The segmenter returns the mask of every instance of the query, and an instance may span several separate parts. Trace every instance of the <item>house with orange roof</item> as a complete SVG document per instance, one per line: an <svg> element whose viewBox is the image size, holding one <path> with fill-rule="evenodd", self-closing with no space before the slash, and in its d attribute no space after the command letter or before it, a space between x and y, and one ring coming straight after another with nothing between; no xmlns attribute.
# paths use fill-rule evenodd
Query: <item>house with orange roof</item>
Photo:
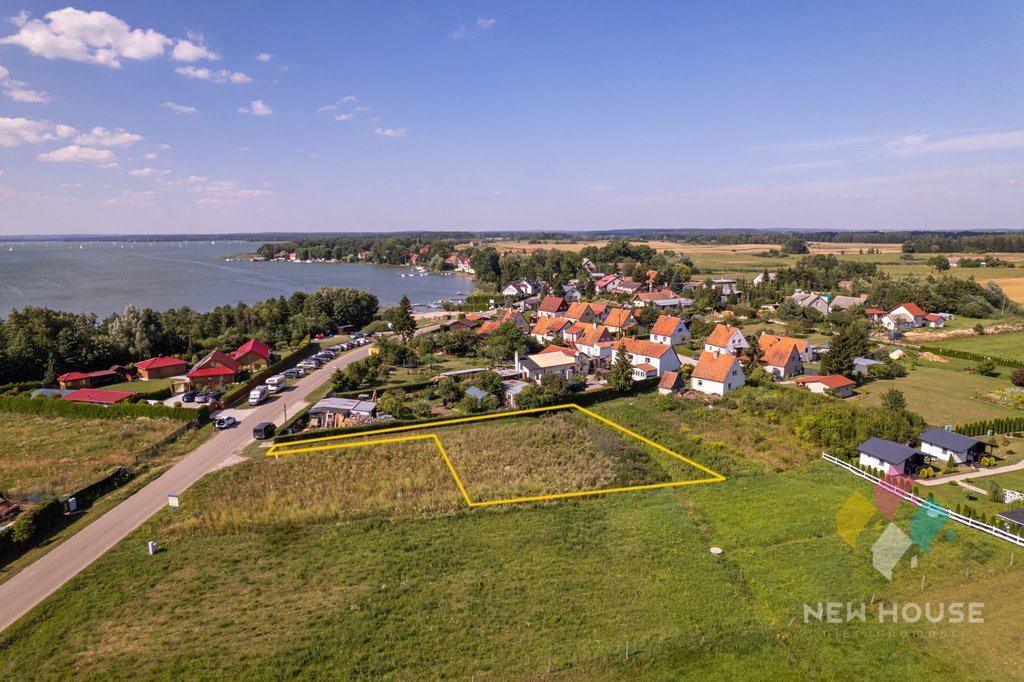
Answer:
<svg viewBox="0 0 1024 682"><path fill-rule="evenodd" d="M881 320L883 327L892 331L915 328L924 326L926 313L920 307L913 303L904 303L890 310Z"/></svg>
<svg viewBox="0 0 1024 682"><path fill-rule="evenodd" d="M594 324L587 327L575 340L575 348L586 355L596 364L606 364L613 356L613 336L605 326Z"/></svg>
<svg viewBox="0 0 1024 682"><path fill-rule="evenodd" d="M761 360L766 370L774 377L780 379L803 373L803 364L797 346L787 341L783 341L770 346L763 354Z"/></svg>
<svg viewBox="0 0 1024 682"><path fill-rule="evenodd" d="M558 317L543 317L538 319L530 331L530 335L534 337L537 341L542 343L554 340L561 340L563 331L572 324L569 320Z"/></svg>
<svg viewBox="0 0 1024 682"><path fill-rule="evenodd" d="M576 302L569 305L565 312L560 316L572 321L587 324L598 323L602 321L600 315L592 308L592 304L581 302Z"/></svg>
<svg viewBox="0 0 1024 682"><path fill-rule="evenodd" d="M945 319L942 315L931 313L924 315L924 322L925 326L933 328L939 328L944 327Z"/></svg>
<svg viewBox="0 0 1024 682"><path fill-rule="evenodd" d="M741 387L745 384L745 376L739 359L735 356L727 353L712 351L703 351L691 375L690 382L691 389L711 395L722 395Z"/></svg>
<svg viewBox="0 0 1024 682"><path fill-rule="evenodd" d="M797 378L795 381L798 385L802 386L814 393L820 394L824 394L831 389L839 398L846 398L852 396L856 383L850 379L841 375L823 375L819 376L805 376Z"/></svg>
<svg viewBox="0 0 1024 682"><path fill-rule="evenodd" d="M804 363L813 361L814 347L805 340L791 337L780 336L766 333L762 333L758 340L758 346L763 355L773 346L780 343L786 343L795 345L801 359Z"/></svg>
<svg viewBox="0 0 1024 682"><path fill-rule="evenodd" d="M498 328L502 324L496 320L485 320L475 331L476 336L481 339L485 338Z"/></svg>
<svg viewBox="0 0 1024 682"><path fill-rule="evenodd" d="M538 317L555 317L560 316L568 309L568 305L563 297L550 295L544 297L538 307Z"/></svg>
<svg viewBox="0 0 1024 682"><path fill-rule="evenodd" d="M664 315L660 315L651 329L650 336L650 340L656 343L666 344L671 346L680 344L690 338L690 333L684 319L680 317Z"/></svg>
<svg viewBox="0 0 1024 682"><path fill-rule="evenodd" d="M635 379L639 380L661 375L667 371L678 371L681 367L681 363L677 354L671 346L650 341L627 338L613 345L613 353L618 350L619 344L623 344L634 370L633 375Z"/></svg>
<svg viewBox="0 0 1024 682"><path fill-rule="evenodd" d="M734 355L738 355L742 350L749 348L749 344L739 328L717 323L711 334L705 340L704 347L704 351L711 352L717 351L723 353Z"/></svg>
<svg viewBox="0 0 1024 682"><path fill-rule="evenodd" d="M622 308L609 308L606 316L604 320L604 324L610 332L616 335L621 335L631 329L638 328L639 324L631 310Z"/></svg>
<svg viewBox="0 0 1024 682"><path fill-rule="evenodd" d="M686 383L685 379L680 372L672 371L667 371L661 377L657 390L660 395L668 395L685 389Z"/></svg>

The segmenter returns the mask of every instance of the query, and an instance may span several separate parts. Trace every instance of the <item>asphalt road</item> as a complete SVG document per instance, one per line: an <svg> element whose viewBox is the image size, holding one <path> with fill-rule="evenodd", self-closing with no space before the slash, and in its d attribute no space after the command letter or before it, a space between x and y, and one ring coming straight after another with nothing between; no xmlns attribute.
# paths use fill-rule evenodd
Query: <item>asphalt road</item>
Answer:
<svg viewBox="0 0 1024 682"><path fill-rule="evenodd" d="M279 394L263 405L247 410L235 410L231 412L236 418L244 414L244 420L235 428L218 432L156 479L11 578L0 586L0 631L5 629L82 570L167 504L169 493L181 493L206 474L235 462L239 452L253 441L252 426L263 421L272 421L279 425L284 422L284 405L292 416L304 405L303 399L330 379L335 368L342 368L354 361L367 357L371 346L364 346L342 354L331 363L296 381L291 389ZM140 560L144 560L145 545L139 544ZM187 496L182 496L182 504L188 504Z"/></svg>

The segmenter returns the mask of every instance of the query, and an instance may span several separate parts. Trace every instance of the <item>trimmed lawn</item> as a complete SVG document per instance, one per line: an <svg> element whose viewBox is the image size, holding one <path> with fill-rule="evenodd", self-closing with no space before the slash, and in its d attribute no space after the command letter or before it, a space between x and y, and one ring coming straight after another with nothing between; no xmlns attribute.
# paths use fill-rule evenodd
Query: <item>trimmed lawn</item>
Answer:
<svg viewBox="0 0 1024 682"><path fill-rule="evenodd" d="M181 426L181 422L167 419L128 419L124 420L86 419L4 413L0 413L0 489L13 497L34 493L66 494L103 477L118 466L134 463L136 454L157 442Z"/></svg>
<svg viewBox="0 0 1024 682"><path fill-rule="evenodd" d="M989 377L957 371L953 368L960 365L952 360L948 365L923 362L915 369L911 369L906 377L892 380L873 381L858 389L857 394L852 400L861 400L870 405L881 405L881 394L893 387L903 392L910 410L919 414L930 424L941 427L947 424L961 424L986 419L1019 416L1022 412L973 397L1007 387L1009 383L1005 377Z"/></svg>
<svg viewBox="0 0 1024 682"><path fill-rule="evenodd" d="M156 379L145 381L124 382L102 387L105 390L132 391L130 392L147 393L157 391L171 387L172 378L164 378L162 379Z"/></svg>
<svg viewBox="0 0 1024 682"><path fill-rule="evenodd" d="M932 345L969 352L991 355L995 357L1024 360L1024 332L1013 333L991 334L935 341Z"/></svg>

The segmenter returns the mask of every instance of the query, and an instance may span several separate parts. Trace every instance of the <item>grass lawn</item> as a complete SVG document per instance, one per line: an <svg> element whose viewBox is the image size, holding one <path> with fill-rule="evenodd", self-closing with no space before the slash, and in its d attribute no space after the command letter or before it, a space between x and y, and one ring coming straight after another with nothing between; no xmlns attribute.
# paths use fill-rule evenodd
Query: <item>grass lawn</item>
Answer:
<svg viewBox="0 0 1024 682"><path fill-rule="evenodd" d="M379 514L368 508L349 516L295 518L270 525L232 524L219 497L234 484L252 485L237 492L260 509L288 499L293 489L254 472L285 462L257 459L207 477L183 496L180 513L161 512L0 636L0 675L7 679L90 677L281 679L299 676L351 680L465 679L498 680L549 679L577 680L694 679L705 680L1003 678L1019 658L1017 606L1024 597L1020 562L1009 568L1010 545L961 528L955 542L937 541L913 570L905 556L890 583L871 568L871 545L884 527L877 513L852 549L836 536L836 514L852 491L870 497L871 486L820 460L786 473L737 477L720 484L486 509L417 509L414 496L402 514ZM804 603L876 601L921 600L921 573L929 580L924 600L986 601L985 623L967 626L880 624L872 618L839 626L804 621ZM360 482L367 494L386 497L401 481ZM971 638L971 656L935 642L952 636ZM165 550L149 558L142 551L146 539L156 539ZM721 558L707 552L711 545L725 548ZM896 512L903 528L910 510Z"/></svg>
<svg viewBox="0 0 1024 682"><path fill-rule="evenodd" d="M162 390L171 386L172 378L165 378L161 379L156 379L145 381L124 382L102 387L105 390L129 391L133 392L146 393Z"/></svg>
<svg viewBox="0 0 1024 682"><path fill-rule="evenodd" d="M992 355L998 357L1024 360L1024 332L1012 333L990 334L943 340L934 342L933 345L969 352Z"/></svg>
<svg viewBox="0 0 1024 682"><path fill-rule="evenodd" d="M857 390L857 396L851 400L859 400L869 405L881 405L881 394L893 387L903 392L910 410L920 415L930 424L941 427L947 424L961 424L980 420L1021 415L1019 411L984 401L975 397L1009 386L1007 376L990 377L965 373L956 369L973 363L950 359L948 364L922 362L905 377L893 380L873 381Z"/></svg>
<svg viewBox="0 0 1024 682"><path fill-rule="evenodd" d="M181 426L181 422L167 419L130 419L122 420L86 419L0 413L0 489L13 497L34 493L65 494L103 477L119 465L132 464L137 454Z"/></svg>

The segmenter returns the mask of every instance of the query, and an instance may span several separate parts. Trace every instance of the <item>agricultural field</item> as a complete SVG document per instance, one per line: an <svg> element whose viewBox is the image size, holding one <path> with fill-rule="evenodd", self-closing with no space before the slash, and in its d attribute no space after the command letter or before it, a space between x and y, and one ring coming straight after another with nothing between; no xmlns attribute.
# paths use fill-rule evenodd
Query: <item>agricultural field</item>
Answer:
<svg viewBox="0 0 1024 682"><path fill-rule="evenodd" d="M944 358L946 363L921 361L916 368L910 369L906 377L881 381L873 381L858 389L854 399L868 405L881 405L881 395L891 388L896 388L903 392L908 404L908 409L920 415L931 425L961 424L975 421L1021 415L1018 410L978 399L983 395L1009 386L1009 368L998 367L999 376L991 377L963 372L963 368L972 366L976 363L952 358Z"/></svg>
<svg viewBox="0 0 1024 682"><path fill-rule="evenodd" d="M1003 358L1024 360L1024 332L1017 333L988 334L980 336L969 336L933 342L936 346Z"/></svg>
<svg viewBox="0 0 1024 682"><path fill-rule="evenodd" d="M167 419L133 419L123 420L89 419L4 413L0 413L0 490L13 497L34 493L66 494L101 478L118 466L134 463L136 455L157 442L181 426L181 422Z"/></svg>
<svg viewBox="0 0 1024 682"><path fill-rule="evenodd" d="M182 510L161 512L0 636L0 674L6 679L82 677L211 677L260 680L300 676L340 679L616 680L621 679L835 679L955 677L996 678L1019 664L1017 605L1024 596L1021 562L1010 567L1010 545L964 529L919 554L916 570L905 557L890 583L871 568L871 548L885 524L877 513L851 548L836 535L836 515L852 492L871 497L870 485L819 459L788 471L734 477L722 483L470 510L457 502L418 509L414 499L399 513L366 506L347 490L354 479L307 477L308 497L335 498L340 514L271 517L234 524L222 515L229 509L270 509L301 493L298 481L278 487L262 472L293 464L260 458L209 476L182 497ZM921 600L921 575L927 575L926 600L984 601L984 624L880 624L874 619L835 626L805 621L804 606L827 602L880 602ZM957 646L935 646L953 636L972 640L972 656L962 656ZM400 470L429 465L411 453L397 456ZM152 558L141 547L152 538L165 549ZM896 515L903 528L911 511L903 506ZM617 401L608 412L628 411L628 401ZM651 429L667 433L672 425L658 423ZM708 552L712 545L725 549L719 558ZM221 498L234 488L233 505Z"/></svg>

